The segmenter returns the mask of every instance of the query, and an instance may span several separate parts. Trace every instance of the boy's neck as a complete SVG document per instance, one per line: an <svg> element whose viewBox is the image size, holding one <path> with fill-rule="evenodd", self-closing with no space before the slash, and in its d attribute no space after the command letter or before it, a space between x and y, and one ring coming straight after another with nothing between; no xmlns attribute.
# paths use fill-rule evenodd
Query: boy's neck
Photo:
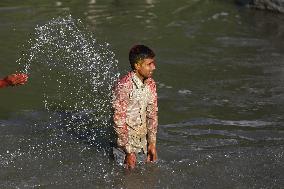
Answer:
<svg viewBox="0 0 284 189"><path fill-rule="evenodd" d="M147 78L145 78L139 74L137 70L134 71L134 72L138 78L142 81L143 84L144 82L146 79Z"/></svg>

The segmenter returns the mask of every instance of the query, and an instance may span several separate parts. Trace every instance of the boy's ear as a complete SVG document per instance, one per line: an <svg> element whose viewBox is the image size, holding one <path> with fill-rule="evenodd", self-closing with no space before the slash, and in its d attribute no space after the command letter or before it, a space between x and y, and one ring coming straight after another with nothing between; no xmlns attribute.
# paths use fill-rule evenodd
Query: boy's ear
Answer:
<svg viewBox="0 0 284 189"><path fill-rule="evenodd" d="M138 62L134 64L135 70L139 69L140 67L140 66L139 62Z"/></svg>

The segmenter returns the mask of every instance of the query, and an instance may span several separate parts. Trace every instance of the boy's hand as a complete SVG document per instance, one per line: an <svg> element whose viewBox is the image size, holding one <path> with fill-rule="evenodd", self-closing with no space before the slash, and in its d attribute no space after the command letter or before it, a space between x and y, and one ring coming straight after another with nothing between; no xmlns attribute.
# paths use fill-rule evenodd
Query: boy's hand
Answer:
<svg viewBox="0 0 284 189"><path fill-rule="evenodd" d="M19 74L13 74L9 75L4 79L8 84L12 86L17 85L21 85L27 82L28 76L25 74L21 73Z"/></svg>
<svg viewBox="0 0 284 189"><path fill-rule="evenodd" d="M148 162L153 162L157 160L157 153L155 144L149 144L148 148L147 161Z"/></svg>
<svg viewBox="0 0 284 189"><path fill-rule="evenodd" d="M126 154L125 163L128 169L133 169L135 167L136 163L136 157L135 153L128 153Z"/></svg>

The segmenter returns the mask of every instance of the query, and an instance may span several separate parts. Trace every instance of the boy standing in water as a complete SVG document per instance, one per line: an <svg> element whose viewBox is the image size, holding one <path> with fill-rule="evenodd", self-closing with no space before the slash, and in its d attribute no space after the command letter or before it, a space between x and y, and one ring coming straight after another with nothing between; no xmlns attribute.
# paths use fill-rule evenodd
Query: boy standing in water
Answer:
<svg viewBox="0 0 284 189"><path fill-rule="evenodd" d="M145 160L148 162L152 162L157 160L156 144L156 136L158 123L157 110L158 112L157 101L156 85L152 77L153 72L155 68L154 52L146 46L142 45L137 45L132 47L129 53L129 59L132 70L118 81L114 91L114 99L113 103L114 111L114 129L117 135L117 145L118 149L114 148L114 155L117 160L118 152L122 152L119 154L124 154L124 162L128 168L133 169L136 164L137 158L144 154ZM147 159L145 158L147 153Z"/></svg>

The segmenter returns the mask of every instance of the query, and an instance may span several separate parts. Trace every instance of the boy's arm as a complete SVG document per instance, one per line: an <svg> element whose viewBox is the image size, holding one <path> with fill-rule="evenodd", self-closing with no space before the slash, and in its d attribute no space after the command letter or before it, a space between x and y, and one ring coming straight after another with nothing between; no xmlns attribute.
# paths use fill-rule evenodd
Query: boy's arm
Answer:
<svg viewBox="0 0 284 189"><path fill-rule="evenodd" d="M7 83L5 79L0 79L0 88L2 88L8 86L9 86L8 81Z"/></svg>
<svg viewBox="0 0 284 189"><path fill-rule="evenodd" d="M151 98L150 102L147 107L147 139L149 146L150 144L155 146L156 144L156 136L158 124L158 117L157 113L158 111L157 98L156 85L154 81L153 81L149 84L151 93Z"/></svg>
<svg viewBox="0 0 284 189"><path fill-rule="evenodd" d="M25 84L27 82L28 76L25 74L19 73L21 74L13 74L9 75L3 79L0 80L0 88L9 86L20 85Z"/></svg>
<svg viewBox="0 0 284 189"><path fill-rule="evenodd" d="M114 122L114 129L117 135L117 145L122 148L125 149L125 147L128 141L128 130L126 122L126 113L129 100L129 89L124 85L120 83L117 83L119 84L115 87L114 94L114 102L113 100L114 116L113 118Z"/></svg>

